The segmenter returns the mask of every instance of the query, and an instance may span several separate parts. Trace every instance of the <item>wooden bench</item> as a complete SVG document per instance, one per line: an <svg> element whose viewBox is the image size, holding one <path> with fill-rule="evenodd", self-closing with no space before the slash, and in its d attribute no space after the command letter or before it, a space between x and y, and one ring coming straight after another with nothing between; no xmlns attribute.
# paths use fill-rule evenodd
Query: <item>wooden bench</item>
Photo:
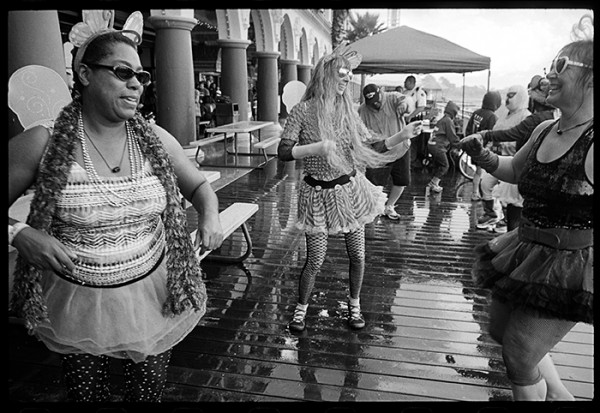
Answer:
<svg viewBox="0 0 600 413"><path fill-rule="evenodd" d="M225 133L220 133L207 138L197 140L193 141L188 144L189 147L197 147L195 158L197 165L201 166L199 159L198 161L198 156L200 152L202 146L205 146L220 141L224 141L224 149L227 150L227 143L225 138L233 137L235 135L232 133L223 134Z"/></svg>
<svg viewBox="0 0 600 413"><path fill-rule="evenodd" d="M259 149L261 150L265 158L265 162L262 165L266 164L271 158L269 157L267 153L267 149L279 143L281 139L279 135L280 134L273 136L254 144L254 148Z"/></svg>
<svg viewBox="0 0 600 413"><path fill-rule="evenodd" d="M258 205L250 203L234 203L228 207L219 214L221 225L224 232L224 239L228 238L234 231L241 227L247 246L245 253L239 256L235 257L219 255L215 253L211 254L210 250L206 251L201 254L197 251L199 260L229 263L241 263L249 256L252 251L252 244L250 234L246 225L246 221L254 215L258 210ZM190 235L194 242L198 230L194 230Z"/></svg>

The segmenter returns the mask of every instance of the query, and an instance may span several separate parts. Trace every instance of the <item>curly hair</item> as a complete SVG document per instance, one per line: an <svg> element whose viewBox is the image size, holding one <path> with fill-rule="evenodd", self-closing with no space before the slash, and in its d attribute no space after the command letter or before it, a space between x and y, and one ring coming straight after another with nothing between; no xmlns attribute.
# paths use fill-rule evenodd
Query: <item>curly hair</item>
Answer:
<svg viewBox="0 0 600 413"><path fill-rule="evenodd" d="M339 135L348 135L351 139L355 161L359 164L371 168L381 167L399 158L397 152L394 148L385 153L378 153L365 143L373 140L373 138L360 118L353 106L348 87L341 96L336 92L336 82L340 68L351 69L350 61L340 55L327 55L320 59L315 68L301 101L313 100L317 107L318 126L321 133L321 139L336 141ZM329 158L331 165L338 168L344 163L336 153Z"/></svg>

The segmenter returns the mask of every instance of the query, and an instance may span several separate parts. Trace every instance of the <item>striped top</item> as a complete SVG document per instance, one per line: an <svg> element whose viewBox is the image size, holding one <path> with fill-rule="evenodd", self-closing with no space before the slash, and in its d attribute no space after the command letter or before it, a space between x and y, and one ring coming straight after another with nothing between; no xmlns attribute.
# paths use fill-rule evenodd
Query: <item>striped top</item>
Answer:
<svg viewBox="0 0 600 413"><path fill-rule="evenodd" d="M75 161L72 165L67 184L59 199L51 229L53 235L77 254L76 268L68 279L80 284L99 287L113 287L134 281L148 274L159 261L165 248L165 237L161 214L166 206L166 193L158 178L153 175L150 164L147 160L144 165L144 173L137 188L132 192L133 177L101 177L105 185L99 187L91 183L84 168ZM111 206L105 198L108 197L131 197L131 201L120 207Z"/></svg>

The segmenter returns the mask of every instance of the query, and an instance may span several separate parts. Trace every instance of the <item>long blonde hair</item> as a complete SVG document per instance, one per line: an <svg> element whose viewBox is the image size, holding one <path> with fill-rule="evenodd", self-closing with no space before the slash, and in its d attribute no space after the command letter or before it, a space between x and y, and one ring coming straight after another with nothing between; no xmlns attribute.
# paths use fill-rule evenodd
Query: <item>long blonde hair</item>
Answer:
<svg viewBox="0 0 600 413"><path fill-rule="evenodd" d="M353 106L348 87L341 96L336 91L339 68L351 69L349 60L340 55L331 54L323 57L317 64L301 101L312 100L316 106L317 120L322 140L329 140L336 142L339 136L349 135L352 144L354 161L360 167L378 168L397 159L399 154L395 148L385 153L378 153L365 143L373 140L373 138L360 118ZM328 158L331 165L339 169L345 163L337 153Z"/></svg>

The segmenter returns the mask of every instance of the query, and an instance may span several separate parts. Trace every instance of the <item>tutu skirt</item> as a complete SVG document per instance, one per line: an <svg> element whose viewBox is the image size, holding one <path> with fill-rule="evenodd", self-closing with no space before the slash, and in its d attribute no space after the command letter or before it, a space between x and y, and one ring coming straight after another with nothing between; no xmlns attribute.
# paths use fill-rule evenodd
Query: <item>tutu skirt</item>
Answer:
<svg viewBox="0 0 600 413"><path fill-rule="evenodd" d="M311 186L302 179L300 183L297 227L308 233L326 233L331 234L346 233L354 231L373 221L379 215L383 213L387 196L383 191L382 187L373 185L361 172L357 172L355 176L350 178L350 182L343 185L337 185L333 188L320 188Z"/></svg>
<svg viewBox="0 0 600 413"><path fill-rule="evenodd" d="M80 354L105 355L116 358L127 358L137 363L144 360L147 356L163 353L181 341L197 324L205 311L205 307L198 311L190 310L179 315L167 317L162 315L162 306L167 297L167 281L166 258L151 274L144 278L128 285L113 288L96 288L79 285L68 281L49 271L44 273L42 285L50 322L42 323L35 331L35 335L51 350L61 354L73 353ZM203 294L206 289L202 283Z"/></svg>
<svg viewBox="0 0 600 413"><path fill-rule="evenodd" d="M476 258L472 274L477 286L492 289L494 298L509 304L513 308L518 308L534 314L577 322L593 323L593 246L576 250L559 250L540 244L520 240L517 228L476 247L475 252Z"/></svg>

